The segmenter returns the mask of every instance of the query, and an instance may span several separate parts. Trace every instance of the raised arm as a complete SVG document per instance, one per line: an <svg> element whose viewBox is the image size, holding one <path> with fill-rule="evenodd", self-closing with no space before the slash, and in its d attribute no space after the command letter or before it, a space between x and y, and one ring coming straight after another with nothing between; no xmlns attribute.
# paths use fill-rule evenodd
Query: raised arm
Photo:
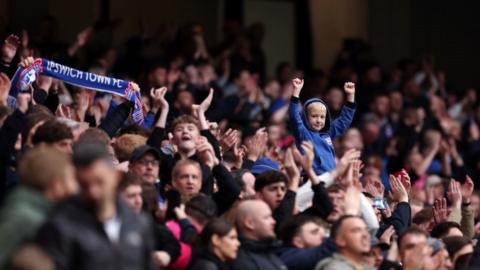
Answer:
<svg viewBox="0 0 480 270"><path fill-rule="evenodd" d="M333 138L340 136L349 128L353 120L354 115L356 110L355 98L355 84L351 82L347 82L344 86L344 89L347 95L347 103L343 107L339 116L339 117L333 120L329 131L329 135Z"/></svg>
<svg viewBox="0 0 480 270"><path fill-rule="evenodd" d="M302 88L304 84L304 81L296 77L292 82L294 89L293 93L288 110L289 120L290 121L292 130L296 139L299 140L303 137L302 135L307 132L307 130L302 119L301 110L300 99L300 95Z"/></svg>

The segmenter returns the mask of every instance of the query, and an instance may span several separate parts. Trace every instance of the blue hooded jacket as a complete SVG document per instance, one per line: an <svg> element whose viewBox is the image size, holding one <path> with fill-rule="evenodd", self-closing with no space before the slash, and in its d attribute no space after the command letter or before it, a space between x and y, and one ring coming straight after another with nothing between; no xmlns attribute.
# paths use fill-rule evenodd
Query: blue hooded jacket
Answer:
<svg viewBox="0 0 480 270"><path fill-rule="evenodd" d="M326 104L320 98L313 98L306 101L304 105L304 108L315 102L321 102L327 109L327 113L325 123L325 125L322 130L318 131L311 128L307 120L307 115L308 111L304 109L302 112L301 106L299 98L292 97L289 107L289 115L290 123L295 139L297 147L302 154L301 143L304 141L312 141L314 148L315 157L314 158L313 167L317 175L320 175L336 168L335 153L332 141L333 138L340 136L349 128L354 116L357 104L348 102L343 106L339 117L332 121L330 113Z"/></svg>

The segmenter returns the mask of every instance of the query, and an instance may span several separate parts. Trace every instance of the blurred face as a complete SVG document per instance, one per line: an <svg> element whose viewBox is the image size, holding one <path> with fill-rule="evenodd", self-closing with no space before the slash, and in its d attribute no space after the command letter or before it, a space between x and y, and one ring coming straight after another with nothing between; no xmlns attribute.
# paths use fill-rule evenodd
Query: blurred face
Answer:
<svg viewBox="0 0 480 270"><path fill-rule="evenodd" d="M402 94L398 91L395 91L390 94L390 107L393 112L401 112L403 107L403 98Z"/></svg>
<svg viewBox="0 0 480 270"><path fill-rule="evenodd" d="M63 139L63 140L56 142L52 144L56 149L66 154L72 154L72 139Z"/></svg>
<svg viewBox="0 0 480 270"><path fill-rule="evenodd" d="M311 104L307 107L308 113L308 121L311 128L317 131L318 131L322 130L325 125L326 118L327 114L327 111L325 106L319 102L316 102Z"/></svg>
<svg viewBox="0 0 480 270"><path fill-rule="evenodd" d="M167 82L167 69L162 67L158 67L150 73L150 84L152 84L152 86L157 87L165 86Z"/></svg>
<svg viewBox="0 0 480 270"><path fill-rule="evenodd" d="M200 191L202 183L201 171L198 167L194 165L189 164L181 167L178 173L173 176L172 183L173 187L183 196L187 198L190 198L198 194Z"/></svg>
<svg viewBox="0 0 480 270"><path fill-rule="evenodd" d="M154 184L158 177L159 173L159 162L153 154L148 153L138 160L129 164L129 167L130 171L136 174L141 177L145 181L149 183Z"/></svg>
<svg viewBox="0 0 480 270"><path fill-rule="evenodd" d="M116 192L116 188L118 183L118 176L113 166L105 161L103 160L98 160L86 168L77 168L77 178L80 185L82 189L83 194L87 200L95 204L95 205L99 205L105 202L112 201L115 199Z"/></svg>
<svg viewBox="0 0 480 270"><path fill-rule="evenodd" d="M375 113L381 117L385 117L388 115L389 111L389 100L387 96L379 96L375 98L374 107L374 109Z"/></svg>
<svg viewBox="0 0 480 270"><path fill-rule="evenodd" d="M451 228L450 228L446 236L448 237L451 236L463 236L463 234L461 230L455 227Z"/></svg>
<svg viewBox="0 0 480 270"><path fill-rule="evenodd" d="M298 248L307 248L318 247L322 243L325 238L325 229L319 225L314 222L306 222L301 228L299 234L295 236L294 245Z"/></svg>
<svg viewBox="0 0 480 270"><path fill-rule="evenodd" d="M279 206L283 199L286 193L286 186L284 182L278 182L266 186L261 190L257 193L257 198L262 200L267 203L268 206L273 210L277 208Z"/></svg>
<svg viewBox="0 0 480 270"><path fill-rule="evenodd" d="M252 216L253 226L254 233L258 241L259 240L273 239L276 237L275 232L275 221L272 216L272 212L268 205L263 203L258 205L255 210L255 215Z"/></svg>
<svg viewBox="0 0 480 270"><path fill-rule="evenodd" d="M339 112L344 102L344 98L343 91L338 88L334 88L330 90L326 98L326 99L328 103L331 108L332 109Z"/></svg>
<svg viewBox="0 0 480 270"><path fill-rule="evenodd" d="M247 173L243 174L242 179L245 184L244 190L242 190L242 192L241 197L245 199L246 198L251 198L255 196L255 191L254 187L255 181L255 176L249 172L245 172Z"/></svg>
<svg viewBox="0 0 480 270"><path fill-rule="evenodd" d="M427 242L427 238L424 234L409 233L403 237L399 247L400 251L400 255L403 262L406 256L407 255L414 250L416 246L421 245L425 245Z"/></svg>
<svg viewBox="0 0 480 270"><path fill-rule="evenodd" d="M75 171L73 166L69 165L65 168L64 177L61 179L55 180L54 184L55 188L51 189L51 195L50 197L52 201L60 201L78 192L78 184L75 178Z"/></svg>
<svg viewBox="0 0 480 270"><path fill-rule="evenodd" d="M346 251L351 254L361 255L370 251L370 236L368 232L367 226L363 220L359 218L349 218L344 220L339 232L335 240L336 244L339 249L340 253L342 253L342 251Z"/></svg>
<svg viewBox="0 0 480 270"><path fill-rule="evenodd" d="M142 189L140 185L130 185L120 194L122 198L131 208L135 210L135 212L140 213L142 208L143 203L142 194Z"/></svg>
<svg viewBox="0 0 480 270"><path fill-rule="evenodd" d="M331 223L332 223L339 219L344 213L344 201L345 193L343 190L339 190L335 192L330 192L329 191L328 196L333 205L333 209L329 216L327 217L327 221Z"/></svg>
<svg viewBox="0 0 480 270"><path fill-rule="evenodd" d="M217 236L219 235L214 235L213 238L213 247L215 251L216 249L216 254L219 254L222 259L225 260L232 260L236 259L238 251L240 244L236 230L237 229L232 229L228 234L222 237Z"/></svg>
<svg viewBox="0 0 480 270"><path fill-rule="evenodd" d="M346 151L350 149L355 149L359 150L363 149L363 143L362 136L359 130L355 128L349 128L345 133L345 134L342 140L342 144L344 151Z"/></svg>
<svg viewBox="0 0 480 270"><path fill-rule="evenodd" d="M178 109L182 111L190 111L193 103L193 98L192 94L188 91L183 91L179 93L176 100L176 104L175 104L177 108Z"/></svg>
<svg viewBox="0 0 480 270"><path fill-rule="evenodd" d="M179 151L183 152L186 151L192 151L196 146L196 141L199 136L199 129L195 124L191 123L180 123L175 126L173 133L173 139L174 143L178 146Z"/></svg>

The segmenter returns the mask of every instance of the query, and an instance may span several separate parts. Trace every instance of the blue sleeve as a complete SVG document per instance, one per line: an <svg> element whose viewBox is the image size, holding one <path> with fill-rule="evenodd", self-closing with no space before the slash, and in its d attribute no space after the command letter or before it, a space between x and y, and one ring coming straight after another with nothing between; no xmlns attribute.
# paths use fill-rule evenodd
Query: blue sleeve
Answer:
<svg viewBox="0 0 480 270"><path fill-rule="evenodd" d="M336 250L335 244L333 240L329 237L320 246L311 248L301 249L294 249L281 255L280 258L290 270L301 269L314 269L317 263L322 260L333 255Z"/></svg>
<svg viewBox="0 0 480 270"><path fill-rule="evenodd" d="M307 128L306 128L301 115L301 109L300 102L299 98L293 97L292 96L291 101L288 110L289 119L291 128L296 141L299 143L307 137L308 132Z"/></svg>
<svg viewBox="0 0 480 270"><path fill-rule="evenodd" d="M155 115L151 112L149 112L144 119L144 121L142 125L144 127L149 129L153 127L155 120Z"/></svg>
<svg viewBox="0 0 480 270"><path fill-rule="evenodd" d="M354 103L347 102L342 108L341 112L338 118L335 119L332 123L328 133L332 139L336 137L341 136L350 126L352 122L356 109L356 104Z"/></svg>

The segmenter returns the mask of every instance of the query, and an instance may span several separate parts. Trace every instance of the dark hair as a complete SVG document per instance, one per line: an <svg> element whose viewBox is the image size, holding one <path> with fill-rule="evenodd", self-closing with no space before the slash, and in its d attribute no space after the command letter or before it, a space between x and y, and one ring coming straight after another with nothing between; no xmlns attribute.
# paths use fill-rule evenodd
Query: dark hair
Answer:
<svg viewBox="0 0 480 270"><path fill-rule="evenodd" d="M449 230L453 228L458 228L460 231L460 226L458 223L449 221L447 221L438 224L434 226L430 234L431 237L438 238L442 238L448 234Z"/></svg>
<svg viewBox="0 0 480 270"><path fill-rule="evenodd" d="M37 129L32 139L32 144L37 144L42 142L49 143L53 143L58 142L65 139L72 139L73 135L69 127L66 125L55 120L48 120L42 125Z"/></svg>
<svg viewBox="0 0 480 270"><path fill-rule="evenodd" d="M142 182L141 178L137 175L133 173L128 172L126 173L122 173L122 175L119 183L117 188L118 192L122 192L130 186L135 185L142 186Z"/></svg>
<svg viewBox="0 0 480 270"><path fill-rule="evenodd" d="M38 123L42 121L55 120L55 117L52 116L48 114L42 112L38 112L36 113L30 112L26 117L26 125L21 134L22 136L22 144L26 144L25 143L32 128Z"/></svg>
<svg viewBox="0 0 480 270"><path fill-rule="evenodd" d="M397 242L399 247L400 247L403 239L406 235L410 234L423 235L428 238L428 234L422 229L419 227L415 225L414 225L410 227L409 227L399 234Z"/></svg>
<svg viewBox="0 0 480 270"><path fill-rule="evenodd" d="M203 229L200 236L200 243L203 247L211 249L211 240L213 236L214 235L218 235L219 237L223 237L225 236L234 229L234 226L229 222L223 218L215 218L211 220L210 220Z"/></svg>
<svg viewBox="0 0 480 270"><path fill-rule="evenodd" d="M416 213L412 219L412 223L418 225L431 221L433 218L433 213L432 208L425 208Z"/></svg>
<svg viewBox="0 0 480 270"><path fill-rule="evenodd" d="M198 223L202 225L206 223L217 215L217 207L215 202L209 197L205 195L201 194L192 198L186 203L185 210L186 214L195 219Z"/></svg>
<svg viewBox="0 0 480 270"><path fill-rule="evenodd" d="M465 246L472 243L471 242L467 237L459 236L448 236L450 237L445 237L441 240L443 241L448 252L451 259L452 258L453 260L454 255Z"/></svg>
<svg viewBox="0 0 480 270"><path fill-rule="evenodd" d="M159 195L154 185L150 183L143 182L142 185L142 194L143 204L142 208L143 212L147 213L147 214L151 215L152 218L158 222L162 222L162 220L156 220L158 219L156 215L155 214L159 206L158 205Z"/></svg>
<svg viewBox="0 0 480 270"><path fill-rule="evenodd" d="M76 143L86 141L98 141L102 142L107 145L110 144L110 138L108 134L103 130L99 128L94 127L90 127L85 131L81 134Z"/></svg>
<svg viewBox="0 0 480 270"><path fill-rule="evenodd" d="M330 234L333 240L334 239L337 237L337 236L345 220L352 218L357 218L362 219L358 216L352 215L343 215L336 221L332 225Z"/></svg>
<svg viewBox="0 0 480 270"><path fill-rule="evenodd" d="M292 243L293 238L299 234L303 226L308 223L312 222L316 224L320 224L322 223L321 219L315 216L305 215L298 215L300 216L295 216L294 218L287 221L280 226L280 237L284 244L289 246L293 244Z"/></svg>
<svg viewBox="0 0 480 270"><path fill-rule="evenodd" d="M99 141L86 141L80 142L75 144L73 148L73 162L76 167L87 167L96 161L103 160L107 162L113 166L112 159L107 147L105 144Z"/></svg>
<svg viewBox="0 0 480 270"><path fill-rule="evenodd" d="M256 178L254 187L257 192L261 190L265 187L269 185L281 182L285 183L285 185L288 185L288 178L284 173L273 170L269 170L269 171L259 174Z"/></svg>
<svg viewBox="0 0 480 270"><path fill-rule="evenodd" d="M232 169L231 174L234 180L238 183L242 190L244 190L245 186L245 182L243 180L243 175L249 172L249 170L245 169L239 169L237 170L233 170Z"/></svg>

